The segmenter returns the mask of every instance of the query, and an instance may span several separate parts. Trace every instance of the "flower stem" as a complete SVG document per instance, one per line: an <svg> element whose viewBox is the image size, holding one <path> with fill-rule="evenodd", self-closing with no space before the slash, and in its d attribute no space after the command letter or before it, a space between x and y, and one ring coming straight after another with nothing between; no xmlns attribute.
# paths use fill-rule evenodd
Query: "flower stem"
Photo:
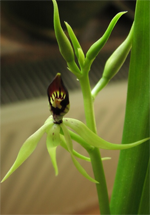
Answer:
<svg viewBox="0 0 150 215"><path fill-rule="evenodd" d="M91 159L91 162L95 179L96 180L100 183L98 184L96 184L97 192L98 196L99 206L101 214L105 214L109 215L110 214L109 203L108 193L107 189L105 176L100 153L98 148L94 147L96 148L88 150L89 155ZM88 74L87 74L82 77L84 78L80 78L80 83L83 95L84 105L85 114L86 122L87 126L95 133L97 133L95 119L93 105L92 99L91 92L90 84Z"/></svg>
<svg viewBox="0 0 150 215"><path fill-rule="evenodd" d="M80 81L81 88L83 96L84 106L85 115L86 121L87 126L95 133L97 133L95 119L93 105L92 99L91 92L90 84L88 74L84 75L83 77L79 79Z"/></svg>
<svg viewBox="0 0 150 215"><path fill-rule="evenodd" d="M106 182L105 178L104 171L101 158L100 153L97 147L93 151L89 151L88 150L91 161L92 166L95 179L95 180L99 182L99 184L96 184L97 192L98 196L99 206L101 214L105 214L109 215L110 213L109 204L109 200L108 195Z"/></svg>

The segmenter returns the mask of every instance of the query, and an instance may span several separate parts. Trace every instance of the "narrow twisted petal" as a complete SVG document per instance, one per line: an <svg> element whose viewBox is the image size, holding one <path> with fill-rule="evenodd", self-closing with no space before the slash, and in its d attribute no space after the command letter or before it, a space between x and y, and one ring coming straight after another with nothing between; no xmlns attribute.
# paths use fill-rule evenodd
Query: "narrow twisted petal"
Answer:
<svg viewBox="0 0 150 215"><path fill-rule="evenodd" d="M90 158L79 153L73 149L73 155L81 159L86 161L91 162L91 159ZM67 144L66 145L65 139L63 135L60 135L61 140L61 144L60 145L68 151ZM101 158L103 162L105 160L109 160L112 158L110 157L105 157ZM70 131L69 132L70 134Z"/></svg>
<svg viewBox="0 0 150 215"><path fill-rule="evenodd" d="M62 124L64 123L60 124L60 126L62 129L64 134L64 138L65 138L67 145L69 153L70 152L72 160L75 166L82 175L86 178L92 182L97 183L98 183L96 180L89 176L85 170L75 158L73 152L72 142L69 132L64 124Z"/></svg>
<svg viewBox="0 0 150 215"><path fill-rule="evenodd" d="M5 181L23 162L32 154L41 138L48 128L51 127L51 123L47 123L45 124L41 127L25 141L20 150L16 159L14 163L10 169L2 180L1 182Z"/></svg>
<svg viewBox="0 0 150 215"><path fill-rule="evenodd" d="M100 183L99 182L89 176L85 170L80 164L74 157L75 156L71 155L72 160L74 164L80 173L86 178L92 182L96 183Z"/></svg>
<svg viewBox="0 0 150 215"><path fill-rule="evenodd" d="M90 158L83 155L79 153L73 149L73 155L83 160L90 162ZM60 145L65 149L68 151L69 151L67 147L67 145L65 141L65 139L63 135L60 135L61 140L61 144Z"/></svg>

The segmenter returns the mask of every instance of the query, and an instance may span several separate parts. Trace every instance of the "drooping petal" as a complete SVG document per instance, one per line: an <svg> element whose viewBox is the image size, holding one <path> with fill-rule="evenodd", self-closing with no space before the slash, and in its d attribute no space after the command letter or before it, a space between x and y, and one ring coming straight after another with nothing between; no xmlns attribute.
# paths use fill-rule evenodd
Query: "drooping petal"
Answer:
<svg viewBox="0 0 150 215"><path fill-rule="evenodd" d="M56 175L58 175L58 168L56 158L56 151L58 144L59 146L61 141L60 138L60 126L56 124L53 124L52 128L49 131L47 135L46 143L48 152L50 156L55 172Z"/></svg>
<svg viewBox="0 0 150 215"><path fill-rule="evenodd" d="M59 73L57 73L57 74L49 86L47 90L48 98L50 106L50 111L51 111L53 115L53 119L54 123L59 124L63 121L62 120L63 116L69 111L70 104L69 106L69 95L67 90L61 78L61 74Z"/></svg>
<svg viewBox="0 0 150 215"><path fill-rule="evenodd" d="M86 178L92 182L96 183L100 183L88 175L84 168L81 166L79 162L75 159L73 155L71 155L71 157L73 161L74 164L80 173Z"/></svg>
<svg viewBox="0 0 150 215"><path fill-rule="evenodd" d="M134 143L122 144L115 144L108 142L97 135L88 128L85 124L78 120L74 119L65 118L63 122L64 122L64 124L72 129L80 136L89 144L96 147L104 149L117 150L119 150L131 148L141 144L145 142L150 139L150 138L146 138L135 142Z"/></svg>
<svg viewBox="0 0 150 215"><path fill-rule="evenodd" d="M41 127L25 141L20 150L16 159L14 163L1 182L5 181L23 162L30 156L35 149L38 143L43 135L46 131L48 127L51 127L51 124L49 123L44 124L42 127Z"/></svg>

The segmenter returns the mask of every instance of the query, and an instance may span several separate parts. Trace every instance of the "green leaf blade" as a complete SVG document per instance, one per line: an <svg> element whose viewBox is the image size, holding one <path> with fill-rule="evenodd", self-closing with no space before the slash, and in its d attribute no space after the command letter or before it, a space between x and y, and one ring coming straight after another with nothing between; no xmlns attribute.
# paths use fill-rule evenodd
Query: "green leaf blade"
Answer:
<svg viewBox="0 0 150 215"><path fill-rule="evenodd" d="M133 41L132 49L131 54L131 59L129 72L128 93L127 98L126 111L122 143L134 141L141 139L149 136L150 129L149 124L150 113L149 78L149 61L150 57L149 44L150 32L149 19L150 17L148 8L150 8L150 1L142 1L138 0L136 6ZM150 144L146 143L140 146L139 146L133 150L121 151L119 161L115 182L110 206L112 214L137 214L138 212L144 185L149 159L149 145ZM145 203L149 204L149 200L145 199Z"/></svg>
<svg viewBox="0 0 150 215"><path fill-rule="evenodd" d="M150 171L149 173L150 169L150 165L148 163L147 171L144 184L141 197L140 202L138 213L139 215L144 214L150 214L150 208L148 203L147 205L147 203L149 199L149 187L150 189L149 185L150 177Z"/></svg>

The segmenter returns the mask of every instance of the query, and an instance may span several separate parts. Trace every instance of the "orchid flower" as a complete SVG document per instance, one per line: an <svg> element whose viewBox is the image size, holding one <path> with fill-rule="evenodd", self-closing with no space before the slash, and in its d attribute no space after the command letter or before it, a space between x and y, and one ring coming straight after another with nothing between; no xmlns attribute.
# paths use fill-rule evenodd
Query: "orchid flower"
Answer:
<svg viewBox="0 0 150 215"><path fill-rule="evenodd" d="M133 147L138 145L147 140L148 138L135 142L131 144L113 144L106 141L101 138L93 132L84 124L80 121L75 119L65 118L63 120L63 116L69 111L69 95L67 90L61 78L61 74L59 72L49 86L47 92L50 106L50 110L52 114L39 129L26 140L20 150L16 159L14 163L2 181L3 182L29 157L35 149L42 136L46 133L47 135L46 143L47 149L51 159L56 175L58 175L58 168L56 158L56 150L59 145L61 146L69 152L72 160L75 166L82 175L88 179L93 182L98 183L97 181L89 176L85 170L76 159L75 157L77 157L90 162L90 158L84 156L75 151L73 147L72 139L76 140L80 144L84 147L87 151L92 150L96 147L106 149L125 149ZM103 160L109 159L111 158L107 157L102 159ZM71 130L68 129L73 129L73 133Z"/></svg>

